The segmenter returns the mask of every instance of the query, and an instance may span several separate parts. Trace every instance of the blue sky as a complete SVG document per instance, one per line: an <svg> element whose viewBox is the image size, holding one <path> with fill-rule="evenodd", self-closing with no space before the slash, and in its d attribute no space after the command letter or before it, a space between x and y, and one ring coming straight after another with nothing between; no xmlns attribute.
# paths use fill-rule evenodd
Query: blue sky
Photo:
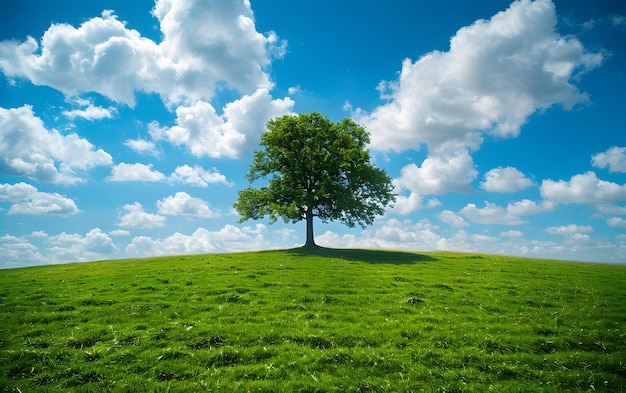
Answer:
<svg viewBox="0 0 626 393"><path fill-rule="evenodd" d="M305 225L247 221L241 225L232 207L238 190L247 186L245 176L266 121L280 115L318 111L335 121L348 116L369 129L373 161L393 178L399 199L372 227L350 229L336 223L315 222L316 242L322 246L462 251L626 264L626 51L626 6L614 1L499 1L377 2L320 0L315 2L175 0L91 1L60 0L55 2L24 0L5 3L0 25L0 268L129 257L285 248L304 244Z"/></svg>

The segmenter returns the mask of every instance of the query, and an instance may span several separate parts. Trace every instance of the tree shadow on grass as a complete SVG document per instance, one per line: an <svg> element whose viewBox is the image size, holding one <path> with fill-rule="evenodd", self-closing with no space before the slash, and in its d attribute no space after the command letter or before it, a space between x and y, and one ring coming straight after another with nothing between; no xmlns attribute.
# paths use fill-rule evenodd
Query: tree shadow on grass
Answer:
<svg viewBox="0 0 626 393"><path fill-rule="evenodd" d="M315 246L316 247L302 247L286 250L289 253L305 256L317 256L370 263L375 264L402 264L421 263L437 261L437 259L430 256L416 253L387 250L351 249L340 249Z"/></svg>

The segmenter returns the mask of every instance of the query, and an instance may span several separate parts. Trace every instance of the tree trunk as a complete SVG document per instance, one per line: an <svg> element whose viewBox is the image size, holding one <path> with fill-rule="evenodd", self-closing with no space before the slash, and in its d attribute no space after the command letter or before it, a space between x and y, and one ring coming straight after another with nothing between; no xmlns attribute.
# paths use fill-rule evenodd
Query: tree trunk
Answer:
<svg viewBox="0 0 626 393"><path fill-rule="evenodd" d="M314 218L312 210L309 206L306 212L305 218L306 216L306 240L305 247L315 247L316 245L314 240L313 223L313 218Z"/></svg>

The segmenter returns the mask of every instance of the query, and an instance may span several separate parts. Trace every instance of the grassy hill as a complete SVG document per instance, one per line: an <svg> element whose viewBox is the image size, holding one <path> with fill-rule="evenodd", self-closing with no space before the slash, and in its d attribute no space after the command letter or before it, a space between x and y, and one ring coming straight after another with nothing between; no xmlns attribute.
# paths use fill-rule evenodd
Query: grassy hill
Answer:
<svg viewBox="0 0 626 393"><path fill-rule="evenodd" d="M82 392L235 391L333 392L484 391L626 391L626 267L441 252L416 254L397 252L321 249L314 252L296 249L280 251L168 257L0 270L0 391L17 392L72 390Z"/></svg>

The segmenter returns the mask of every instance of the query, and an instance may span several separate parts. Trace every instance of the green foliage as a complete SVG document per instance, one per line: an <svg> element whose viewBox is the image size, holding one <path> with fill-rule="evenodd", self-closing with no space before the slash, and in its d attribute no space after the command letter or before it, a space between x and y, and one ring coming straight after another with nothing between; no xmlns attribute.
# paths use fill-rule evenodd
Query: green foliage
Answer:
<svg viewBox="0 0 626 393"><path fill-rule="evenodd" d="M254 159L247 176L251 184L260 179L268 179L268 184L259 188L250 187L239 192L238 199L234 206L241 216L241 221L269 216L273 222L282 217L287 222L294 222L304 219L308 212L324 221L337 220L350 227L370 225L376 216L383 214L386 206L394 200L393 187L391 180L384 171L371 164L369 154L366 148L369 141L369 135L363 127L346 118L336 124L316 112L294 116L285 116L267 122L267 131L262 135L260 145L264 148L255 152Z"/></svg>
<svg viewBox="0 0 626 393"><path fill-rule="evenodd" d="M231 391L328 392L336 391L379 392L497 391L501 392L626 391L625 293L626 271L625 267L442 252L421 254L362 250L336 250L320 248L250 253L184 256L0 270L0 392L60 391L89 392Z"/></svg>

